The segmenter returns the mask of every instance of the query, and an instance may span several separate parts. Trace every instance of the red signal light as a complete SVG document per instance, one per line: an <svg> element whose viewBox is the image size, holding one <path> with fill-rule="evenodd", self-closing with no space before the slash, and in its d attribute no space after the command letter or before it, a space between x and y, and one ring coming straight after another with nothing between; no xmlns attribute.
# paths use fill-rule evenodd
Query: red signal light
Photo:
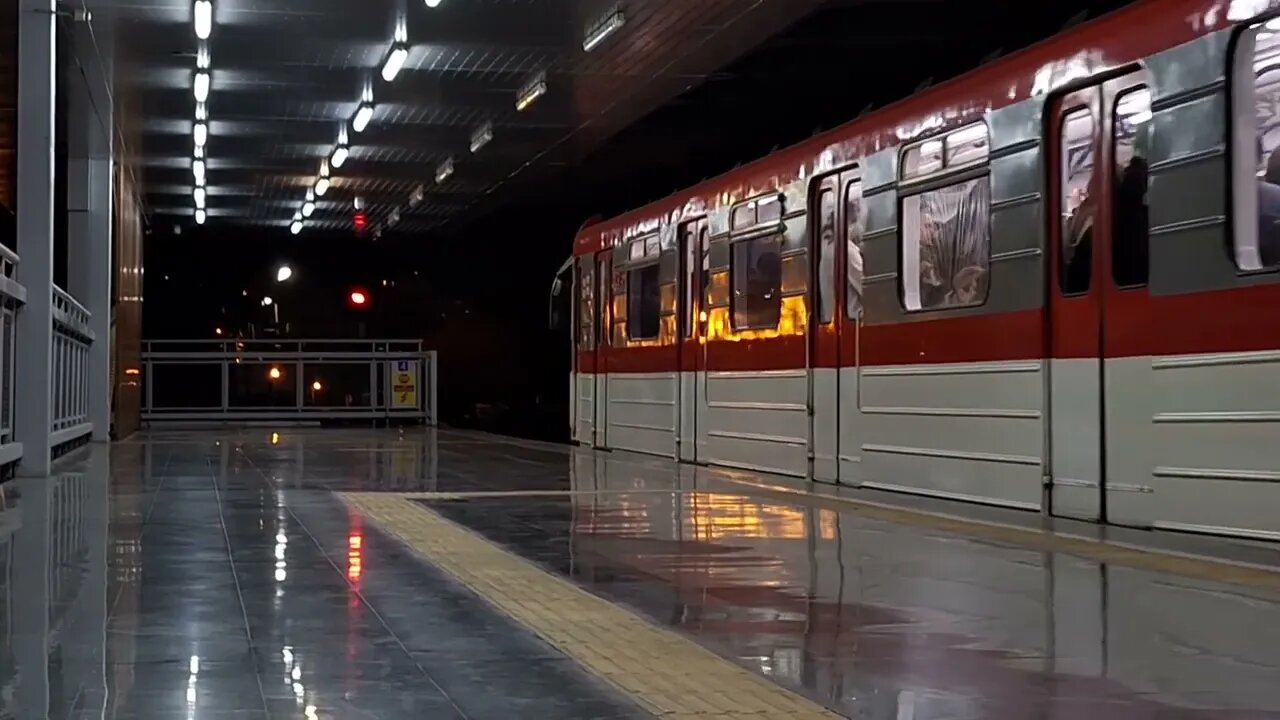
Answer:
<svg viewBox="0 0 1280 720"><path fill-rule="evenodd" d="M352 305L358 307L364 307L368 302L368 296L362 291L358 290L354 290L349 294L349 299Z"/></svg>
<svg viewBox="0 0 1280 720"><path fill-rule="evenodd" d="M357 232L363 232L366 228L368 223L367 214L362 210L357 212L354 214L353 221L354 227Z"/></svg>

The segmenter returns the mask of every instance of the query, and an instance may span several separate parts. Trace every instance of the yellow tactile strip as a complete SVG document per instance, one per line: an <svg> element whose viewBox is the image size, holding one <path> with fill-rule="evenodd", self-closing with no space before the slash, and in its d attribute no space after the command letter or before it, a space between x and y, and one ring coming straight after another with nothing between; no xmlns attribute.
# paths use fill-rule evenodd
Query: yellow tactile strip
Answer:
<svg viewBox="0 0 1280 720"><path fill-rule="evenodd" d="M719 656L688 639L594 595L483 538L403 495L388 493L346 493L341 496L348 503L499 609L623 692L647 711L660 718L772 718L792 720L834 719L840 716Z"/></svg>

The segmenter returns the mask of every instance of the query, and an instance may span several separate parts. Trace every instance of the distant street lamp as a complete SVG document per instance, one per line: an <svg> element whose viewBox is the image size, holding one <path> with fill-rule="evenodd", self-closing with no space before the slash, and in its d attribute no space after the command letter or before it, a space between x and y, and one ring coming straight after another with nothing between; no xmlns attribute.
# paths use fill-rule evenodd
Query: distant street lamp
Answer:
<svg viewBox="0 0 1280 720"><path fill-rule="evenodd" d="M312 383L312 390L318 392L322 390L323 386L320 380L317 380Z"/></svg>
<svg viewBox="0 0 1280 720"><path fill-rule="evenodd" d="M282 372L279 367L273 366L268 370L268 375L269 379L273 381L281 379L282 375Z"/></svg>
<svg viewBox="0 0 1280 720"><path fill-rule="evenodd" d="M261 302L262 306L271 308L275 325L279 326L279 305L269 296L265 296Z"/></svg>
<svg viewBox="0 0 1280 720"><path fill-rule="evenodd" d="M289 265L285 264L276 269L276 282L281 283L288 281L293 275L293 270Z"/></svg>

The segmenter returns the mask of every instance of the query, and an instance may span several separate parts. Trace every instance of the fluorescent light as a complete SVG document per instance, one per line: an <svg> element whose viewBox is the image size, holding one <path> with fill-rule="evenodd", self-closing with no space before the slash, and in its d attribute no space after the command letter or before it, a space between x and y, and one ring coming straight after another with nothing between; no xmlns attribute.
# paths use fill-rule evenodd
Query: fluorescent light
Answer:
<svg viewBox="0 0 1280 720"><path fill-rule="evenodd" d="M196 0L194 7L194 28L196 36L202 40L206 40L210 37L213 22L212 15L212 4L211 0Z"/></svg>
<svg viewBox="0 0 1280 720"><path fill-rule="evenodd" d="M193 193L196 209L204 209L206 206L206 193L204 188L197 187Z"/></svg>
<svg viewBox="0 0 1280 720"><path fill-rule="evenodd" d="M454 164L452 158L449 158L442 163L437 170L435 177L437 183L444 183L454 172Z"/></svg>
<svg viewBox="0 0 1280 720"><path fill-rule="evenodd" d="M302 207L302 213L303 217L309 217L315 212L316 206L314 202L308 201Z"/></svg>
<svg viewBox="0 0 1280 720"><path fill-rule="evenodd" d="M341 168L348 157L349 153L349 149L346 145L341 145L336 147L331 157L331 165L335 168Z"/></svg>
<svg viewBox="0 0 1280 720"><path fill-rule="evenodd" d="M393 81L403 67L408 55L408 50L404 45L397 43L392 48L386 59L382 68L381 74L384 81L389 82Z"/></svg>
<svg viewBox="0 0 1280 720"><path fill-rule="evenodd" d="M210 87L210 74L206 71L197 71L194 77L193 90L194 96L197 102L205 102L208 98Z"/></svg>
<svg viewBox="0 0 1280 720"><path fill-rule="evenodd" d="M409 203L409 208L414 208L421 204L425 197L425 191L422 185L418 185L410 196Z"/></svg>
<svg viewBox="0 0 1280 720"><path fill-rule="evenodd" d="M547 84L544 76L540 76L536 81L521 89L518 95L517 100L516 107L518 111L522 111L526 110L539 98L547 93Z"/></svg>
<svg viewBox="0 0 1280 720"><path fill-rule="evenodd" d="M617 10L589 32L585 38L583 44L584 51L590 52L602 43L606 39L625 24L625 16L622 10Z"/></svg>
<svg viewBox="0 0 1280 720"><path fill-rule="evenodd" d="M208 119L207 106L205 102L199 102L196 104L195 119L199 121L204 121Z"/></svg>
<svg viewBox="0 0 1280 720"><path fill-rule="evenodd" d="M366 103L361 103L352 121L352 129L357 133L361 132L368 126L373 114L373 108L372 104Z"/></svg>
<svg viewBox="0 0 1280 720"><path fill-rule="evenodd" d="M195 212L195 222L199 225L203 225L206 220L206 210L197 208Z"/></svg>
<svg viewBox="0 0 1280 720"><path fill-rule="evenodd" d="M203 147L207 144L208 136L208 125L204 122L198 122L194 124L193 134L194 142L196 147Z"/></svg>
<svg viewBox="0 0 1280 720"><path fill-rule="evenodd" d="M315 193L317 197L323 197L327 192L330 186L330 181L328 178L322 177L317 182L315 186Z"/></svg>
<svg viewBox="0 0 1280 720"><path fill-rule="evenodd" d="M473 134L470 145L470 149L473 154L478 152L493 139L493 129L492 124L486 123Z"/></svg>
<svg viewBox="0 0 1280 720"><path fill-rule="evenodd" d="M294 221L290 226L290 230L291 234L296 235L300 234L304 224L300 221Z"/></svg>
<svg viewBox="0 0 1280 720"><path fill-rule="evenodd" d="M204 160L200 159L195 159L192 163L193 176L198 182L203 183L206 173L206 165Z"/></svg>
<svg viewBox="0 0 1280 720"><path fill-rule="evenodd" d="M436 8L440 6L443 0L425 0L425 5L429 8Z"/></svg>

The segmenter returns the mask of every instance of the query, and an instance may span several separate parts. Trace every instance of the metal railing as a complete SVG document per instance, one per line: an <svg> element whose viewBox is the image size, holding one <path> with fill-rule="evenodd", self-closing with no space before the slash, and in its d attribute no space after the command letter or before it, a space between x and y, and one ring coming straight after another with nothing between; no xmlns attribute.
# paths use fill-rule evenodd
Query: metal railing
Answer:
<svg viewBox="0 0 1280 720"><path fill-rule="evenodd" d="M418 340L368 340L346 339L281 340L232 339L228 340L151 340L143 342L141 377L143 387L142 416L143 422L184 421L213 421L230 422L295 420L313 422L321 421L398 419L437 424L437 359L435 351L425 351Z"/></svg>
<svg viewBox="0 0 1280 720"><path fill-rule="evenodd" d="M16 268L19 262L19 256L4 246L0 246L0 466L7 465L21 458L22 454L21 444L17 443L14 435L15 409L14 393L17 352L17 315L26 299L26 290L15 278Z"/></svg>
<svg viewBox="0 0 1280 720"><path fill-rule="evenodd" d="M93 428L89 416L89 350L95 338L90 326L91 313L64 290L54 285L52 289L53 320L51 392L52 412L50 445L54 447L73 441L92 433Z"/></svg>

